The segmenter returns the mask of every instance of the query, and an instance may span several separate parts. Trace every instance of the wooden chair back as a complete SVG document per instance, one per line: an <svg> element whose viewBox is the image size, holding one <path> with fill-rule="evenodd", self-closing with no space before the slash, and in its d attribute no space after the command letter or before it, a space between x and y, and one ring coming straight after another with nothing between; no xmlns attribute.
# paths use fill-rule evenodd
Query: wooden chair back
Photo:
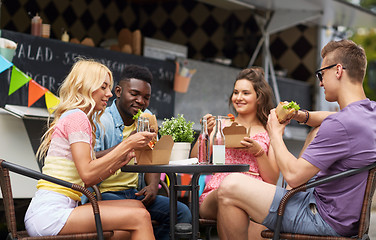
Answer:
<svg viewBox="0 0 376 240"><path fill-rule="evenodd" d="M8 231L11 236L12 240L18 237L17 235L16 218L15 210L12 192L9 173L8 169L4 168L0 166L1 171L0 172L0 180L1 190L3 198L4 209L6 218L6 222Z"/></svg>
<svg viewBox="0 0 376 240"><path fill-rule="evenodd" d="M358 236L361 240L365 234L368 234L370 223L370 219L372 204L373 195L374 195L376 187L376 168L374 168L369 171L365 193L363 201L363 204L360 219Z"/></svg>
<svg viewBox="0 0 376 240"><path fill-rule="evenodd" d="M25 230L21 231L17 231L17 225L15 208L12 190L10 176L8 168L2 166L2 163L6 161L0 159L0 180L1 190L3 198L3 202L5 213L7 227L8 231L8 235L7 240L49 240L47 239L54 240L68 240L70 239L74 240L93 239L98 239L98 234L94 232L94 233L73 234L65 235L48 236L38 237L30 237ZM110 239L113 235L113 231L104 231L103 234L104 239Z"/></svg>
<svg viewBox="0 0 376 240"><path fill-rule="evenodd" d="M267 230L262 231L261 236L264 238L282 239L286 239L307 240L305 239L314 240L347 240L354 239L368 240L370 239L368 235L369 228L370 224L370 218L372 203L373 196L375 192L376 186L376 164L372 164L375 166L369 170L363 202L361 213L359 221L359 226L358 235L356 237L343 237L325 236L313 235L290 233L280 233L279 238L275 237L273 231ZM282 204L287 204L287 201L281 202L280 209ZM290 190L293 191L294 189ZM302 188L298 187L296 188Z"/></svg>

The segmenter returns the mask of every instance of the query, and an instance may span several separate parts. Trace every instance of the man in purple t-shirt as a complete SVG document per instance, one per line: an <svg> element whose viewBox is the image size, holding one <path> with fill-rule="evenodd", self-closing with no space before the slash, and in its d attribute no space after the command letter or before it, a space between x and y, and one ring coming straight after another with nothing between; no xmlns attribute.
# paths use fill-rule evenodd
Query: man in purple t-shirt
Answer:
<svg viewBox="0 0 376 240"><path fill-rule="evenodd" d="M375 161L375 142L376 124L375 103L367 99L363 99L349 104L338 113L328 116L322 123L316 137L304 152L301 157L320 169L317 175L319 177L330 175L352 168L357 168L369 165ZM344 236L357 234L358 223L361 211L362 202L367 180L368 172L363 172L356 175L335 181L328 184L320 185L315 188L314 194L318 210L322 218L339 234Z"/></svg>
<svg viewBox="0 0 376 240"><path fill-rule="evenodd" d="M367 62L364 49L349 40L330 41L321 51L322 61L321 69L316 71L316 75L325 91L325 99L330 102L337 102L340 108L340 112L316 112L300 111L292 118L315 128L308 136L301 156L297 158L289 152L283 140L283 132L289 121L283 124L279 124L274 108L270 113L267 127L278 166L289 187L296 187L308 181L312 178L330 175L350 169L366 166L376 161L376 103L367 99L363 89L363 81L366 70ZM368 172L363 172L356 175L321 185L306 192L300 192L296 194L289 200L284 214L281 231L320 235L347 236L356 235L359 224L359 220ZM219 234L222 239L248 239L248 231L249 217L271 229L275 226L278 205L287 190L249 177L242 174L232 174L223 181L218 190L218 213L217 218Z"/></svg>

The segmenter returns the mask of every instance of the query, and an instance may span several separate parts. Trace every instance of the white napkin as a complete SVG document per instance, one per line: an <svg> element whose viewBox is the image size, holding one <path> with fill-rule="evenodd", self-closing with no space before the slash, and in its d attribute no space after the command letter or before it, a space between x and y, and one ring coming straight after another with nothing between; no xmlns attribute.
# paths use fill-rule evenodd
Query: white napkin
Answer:
<svg viewBox="0 0 376 240"><path fill-rule="evenodd" d="M191 158L187 159L173 161L170 161L169 164L172 165L190 165L197 164L198 162L198 158Z"/></svg>

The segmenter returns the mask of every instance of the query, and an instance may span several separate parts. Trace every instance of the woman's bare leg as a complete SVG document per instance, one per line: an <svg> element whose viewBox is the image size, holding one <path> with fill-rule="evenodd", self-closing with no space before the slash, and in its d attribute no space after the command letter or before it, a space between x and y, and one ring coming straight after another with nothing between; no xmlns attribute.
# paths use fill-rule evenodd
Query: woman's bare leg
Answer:
<svg viewBox="0 0 376 240"><path fill-rule="evenodd" d="M204 200L201 204L199 209L199 213L200 217L207 219L211 219L215 220L217 217L218 204L217 197L217 190L214 190L207 195Z"/></svg>
<svg viewBox="0 0 376 240"><path fill-rule="evenodd" d="M154 239L153 229L152 227L150 215L141 202L137 200L115 200L109 201L102 201L98 202L99 206L103 230L128 231L131 233L131 239L138 239L142 240L147 239ZM95 219L94 221L92 206L89 204L85 204L74 209L68 219L65 225L59 234L75 233L96 232ZM116 233L117 236L121 233Z"/></svg>

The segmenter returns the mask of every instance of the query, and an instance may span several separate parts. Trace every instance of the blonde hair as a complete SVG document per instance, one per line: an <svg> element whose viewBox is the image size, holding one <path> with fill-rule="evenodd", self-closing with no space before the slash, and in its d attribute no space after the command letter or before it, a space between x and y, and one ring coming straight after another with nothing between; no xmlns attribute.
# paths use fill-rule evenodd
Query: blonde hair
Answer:
<svg viewBox="0 0 376 240"><path fill-rule="evenodd" d="M87 116L92 126L92 134L93 138L92 145L94 150L95 140L95 134L96 128L94 123L94 119L99 122L100 116L104 113L104 109L98 112L94 110L96 104L92 96L93 92L97 90L101 87L106 76L108 75L110 79L110 90L113 86L113 77L111 71L104 65L94 60L80 59L73 65L69 74L65 79L59 89L60 102L56 108L54 114L54 120L49 124L48 129L41 139L41 144L37 152L37 156L41 161L46 155L51 142L51 137L54 131L54 127L64 112L74 109L80 109L87 113Z"/></svg>

